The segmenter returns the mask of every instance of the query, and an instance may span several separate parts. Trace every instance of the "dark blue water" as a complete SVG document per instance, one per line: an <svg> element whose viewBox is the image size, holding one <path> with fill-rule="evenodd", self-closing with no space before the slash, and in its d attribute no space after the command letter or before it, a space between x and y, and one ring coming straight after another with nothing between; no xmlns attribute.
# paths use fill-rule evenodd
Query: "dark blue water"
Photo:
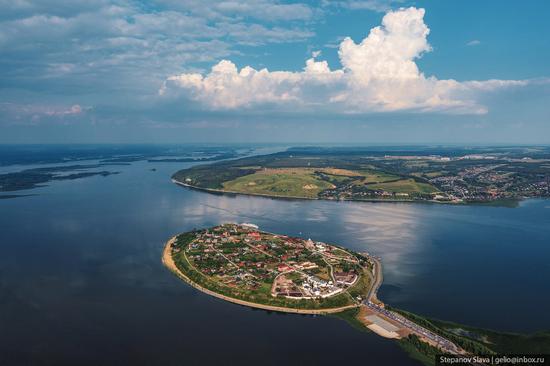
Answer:
<svg viewBox="0 0 550 366"><path fill-rule="evenodd" d="M195 291L171 275L162 265L160 259L164 241L179 232L229 221L256 223L266 230L334 242L358 251L368 251L383 258L385 280L379 296L389 304L429 316L495 329L526 332L550 328L550 317L544 311L550 302L550 201L538 200L525 201L517 208L408 204L311 201L285 201L254 197L214 195L178 187L170 182L169 175L186 164L136 162L129 166L116 167L123 173L118 175L56 182L50 186L33 190L37 196L0 200L0 365L154 365L301 364L332 365L337 364L416 365L392 342L372 334L358 331L340 320L332 318L274 314L233 305Z"/></svg>

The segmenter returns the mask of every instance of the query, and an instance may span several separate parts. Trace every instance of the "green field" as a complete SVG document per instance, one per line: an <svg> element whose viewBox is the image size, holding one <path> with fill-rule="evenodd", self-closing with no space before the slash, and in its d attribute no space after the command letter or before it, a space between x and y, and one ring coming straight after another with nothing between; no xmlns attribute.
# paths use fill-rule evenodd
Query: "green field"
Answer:
<svg viewBox="0 0 550 366"><path fill-rule="evenodd" d="M262 194L274 196L316 198L321 191L332 188L345 180L353 181L353 184L360 185L366 184L369 189L376 190L380 189L388 192L414 194L427 194L437 192L436 188L426 183L418 182L411 178L401 180L399 176L379 171L370 170L350 171L340 170L344 175L335 174L329 169L295 168L280 168L278 169L265 169L222 183L223 189L227 191L251 194ZM337 169L331 169L337 172Z"/></svg>
<svg viewBox="0 0 550 366"><path fill-rule="evenodd" d="M434 193L438 191L436 188L429 184L425 183L418 182L411 178L412 179L404 179L390 182L373 184L368 184L368 188L373 189L380 189L388 192L403 193L411 194L412 193L420 193L425 194Z"/></svg>
<svg viewBox="0 0 550 366"><path fill-rule="evenodd" d="M230 178L226 180L222 178L218 186L225 191L249 194L258 194L283 197L308 198L317 198L319 193L327 189L333 189L339 186L349 184L357 186L364 186L371 190L382 190L393 193L420 194L429 194L439 191L428 183L419 182L412 178L405 179L397 175L371 169L364 169L352 170L333 168L320 168L320 169L305 167L277 168L268 168L260 169L248 166L238 169L214 170L212 176L220 175ZM205 180L204 174L197 176L189 173L195 184L199 183ZM206 187L217 187L213 184L205 184Z"/></svg>
<svg viewBox="0 0 550 366"><path fill-rule="evenodd" d="M359 170L358 172L360 175L365 177L365 179L361 181L363 182L361 183L381 183L400 179L400 177L396 175L391 174L379 171L371 170Z"/></svg>
<svg viewBox="0 0 550 366"><path fill-rule="evenodd" d="M217 162L206 165L198 165L176 172L172 179L192 187L232 191L247 194L260 194L277 197L315 198L334 200L381 201L385 200L430 201L453 204L464 203L497 202L504 200L521 200L528 197L550 197L547 180L550 176L549 163L550 149L535 150L519 148L431 148L393 147L387 151L377 148L343 148L303 147L267 155L253 156ZM282 173L268 177L263 175L266 171L293 169L292 173ZM461 157L477 154L493 158L465 159ZM471 169L484 168L475 176L468 175Z"/></svg>
<svg viewBox="0 0 550 366"><path fill-rule="evenodd" d="M246 175L223 183L223 189L228 191L252 194L263 194L275 196L316 198L320 191L333 187L332 184L319 178L314 175L315 171L313 169L301 168L294 168L290 169L271 169L261 170L253 174Z"/></svg>
<svg viewBox="0 0 550 366"><path fill-rule="evenodd" d="M429 178L433 178L437 177L442 176L446 173L448 173L445 171L435 171L431 172L428 172L423 175Z"/></svg>

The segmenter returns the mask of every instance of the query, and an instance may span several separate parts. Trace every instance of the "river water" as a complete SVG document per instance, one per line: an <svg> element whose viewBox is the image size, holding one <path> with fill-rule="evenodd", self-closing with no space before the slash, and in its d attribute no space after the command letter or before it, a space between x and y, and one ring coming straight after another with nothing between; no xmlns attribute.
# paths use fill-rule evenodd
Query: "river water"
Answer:
<svg viewBox="0 0 550 366"><path fill-rule="evenodd" d="M452 206L429 204L296 201L240 196L216 195L183 188L170 182L170 174L188 164L137 162L116 168L122 174L59 182L30 191L39 195L0 200L0 365L256 365L260 364L325 365L344 364L382 365L417 365L394 343L367 332L361 332L336 318L277 314L233 305L198 292L176 278L161 265L161 253L165 241L176 233L226 222L252 222L267 231L312 238L345 246L356 251L367 251L381 257L384 265L384 282L378 297L391 305L424 315L482 327L521 332L550 329L550 317L546 312L550 299L550 200L527 200L515 208L483 206Z"/></svg>

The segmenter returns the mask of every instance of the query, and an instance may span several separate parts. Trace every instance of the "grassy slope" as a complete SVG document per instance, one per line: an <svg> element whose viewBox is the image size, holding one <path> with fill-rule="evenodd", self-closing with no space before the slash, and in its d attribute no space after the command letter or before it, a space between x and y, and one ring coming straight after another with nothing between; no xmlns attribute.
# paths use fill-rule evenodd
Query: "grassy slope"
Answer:
<svg viewBox="0 0 550 366"><path fill-rule="evenodd" d="M223 183L223 189L236 192L255 194L263 194L277 196L282 196L315 198L323 190L331 187L330 183L314 175L315 170L307 168L275 169L260 170L253 174L246 175ZM429 184L418 182L413 179L401 179L397 176L390 174L369 170L357 172L357 175L362 175L366 179L359 179L356 184L362 184L367 183L370 189L382 189L389 192L404 193L428 193L437 192L437 189ZM343 179L349 179L349 176L340 176L330 175L334 180Z"/></svg>
<svg viewBox="0 0 550 366"><path fill-rule="evenodd" d="M381 183L390 181L397 180L400 178L399 176L379 171L373 170L358 170L359 175L361 175L365 177L365 179L361 182L364 183Z"/></svg>
<svg viewBox="0 0 550 366"><path fill-rule="evenodd" d="M425 183L417 182L413 179L402 179L402 180L391 182L372 184L367 185L371 189L382 189L389 192L402 193L430 193L437 192L436 188L430 185Z"/></svg>
<svg viewBox="0 0 550 366"><path fill-rule="evenodd" d="M318 198L318 193L334 185L339 186L348 184L365 185L371 189L382 189L389 192L422 194L438 191L432 185L405 178L399 175L384 171L362 161L355 156L314 156L303 158L283 156L275 154L248 158L197 166L176 172L173 177L198 187L220 189L243 193L304 198Z"/></svg>
<svg viewBox="0 0 550 366"><path fill-rule="evenodd" d="M310 169L299 169L270 170L264 171L264 170L229 181L222 183L225 190L237 192L257 194L264 194L278 196L300 197L315 198L320 191L331 187L331 184L314 176L314 171Z"/></svg>

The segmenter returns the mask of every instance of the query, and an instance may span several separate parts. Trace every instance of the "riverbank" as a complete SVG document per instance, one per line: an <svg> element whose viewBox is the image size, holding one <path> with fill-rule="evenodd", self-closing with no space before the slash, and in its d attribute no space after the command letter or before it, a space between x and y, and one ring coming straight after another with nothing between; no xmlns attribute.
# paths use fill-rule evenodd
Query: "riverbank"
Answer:
<svg viewBox="0 0 550 366"><path fill-rule="evenodd" d="M394 203L435 204L457 206L465 205L472 206L478 205L481 206L488 206L514 208L518 207L521 202L528 199L538 199L531 197L522 197L515 199L501 199L490 201L449 201L427 200L395 199L378 199L374 198L368 199L329 199L314 197L306 197L264 194L260 193L248 193L219 189L200 187L179 181L173 178L170 180L175 184L191 189L204 192L221 195L252 196L283 200L330 201L355 202L378 203Z"/></svg>
<svg viewBox="0 0 550 366"><path fill-rule="evenodd" d="M271 311L290 313L302 314L319 315L332 314L359 307L361 305L349 305L335 308L317 309L299 309L275 306L260 304L246 301L226 296L207 289L194 282L181 271L176 265L172 257L172 246L175 241L177 236L175 236L166 242L163 252L162 262L167 268L181 279L196 289L207 294L235 304Z"/></svg>
<svg viewBox="0 0 550 366"><path fill-rule="evenodd" d="M236 195L249 196L256 196L268 198L274 198L286 200L321 200L320 198L312 197L285 196L283 195L278 196L258 193L246 193L233 191L229 191L221 189L217 189L200 187L188 184L177 180L172 177L172 182L178 185L188 188L209 193L220 194Z"/></svg>
<svg viewBox="0 0 550 366"><path fill-rule="evenodd" d="M274 195L258 193L248 193L219 189L200 187L188 184L173 178L170 180L176 184L184 187L199 191L216 194L220 194L248 196L253 196L276 199L287 200L328 201L360 202L370 202L375 203L380 202L403 203L408 203L447 204L451 205L468 204L465 202L443 201L431 200L422 200L400 199L329 199L314 197L287 196L283 195Z"/></svg>

